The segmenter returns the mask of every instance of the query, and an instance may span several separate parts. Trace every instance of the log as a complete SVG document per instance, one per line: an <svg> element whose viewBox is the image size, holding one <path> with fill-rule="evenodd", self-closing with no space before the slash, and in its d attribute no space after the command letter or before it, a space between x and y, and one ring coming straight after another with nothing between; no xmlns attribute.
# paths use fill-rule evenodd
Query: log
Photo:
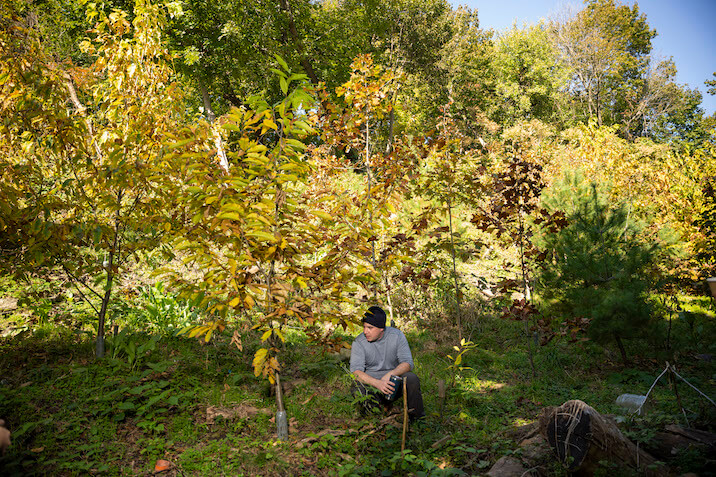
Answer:
<svg viewBox="0 0 716 477"><path fill-rule="evenodd" d="M646 449L653 455L663 460L667 460L672 459L682 451L691 448L698 449L706 455L716 455L716 434L694 429L686 428L676 425L667 425L663 431L657 432L653 438L645 445Z"/></svg>
<svg viewBox="0 0 716 477"><path fill-rule="evenodd" d="M603 416L584 402L577 400L565 402L562 406L543 409L540 419L540 432L549 443L554 453L570 472L577 476L593 476L598 469L603 468L599 461L605 461L616 464L620 468L627 467L640 472L644 475L659 477L668 475L668 470L663 467L655 466L656 459L636 446L620 432L614 421Z"/></svg>

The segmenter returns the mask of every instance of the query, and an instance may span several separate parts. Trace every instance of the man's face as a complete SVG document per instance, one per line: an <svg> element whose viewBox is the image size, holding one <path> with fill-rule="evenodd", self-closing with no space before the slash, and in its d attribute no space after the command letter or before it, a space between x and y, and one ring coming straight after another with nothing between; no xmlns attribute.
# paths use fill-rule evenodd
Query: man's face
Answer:
<svg viewBox="0 0 716 477"><path fill-rule="evenodd" d="M363 330L364 334L369 342L375 341L381 338L384 332L384 328L379 328L373 325L363 322Z"/></svg>

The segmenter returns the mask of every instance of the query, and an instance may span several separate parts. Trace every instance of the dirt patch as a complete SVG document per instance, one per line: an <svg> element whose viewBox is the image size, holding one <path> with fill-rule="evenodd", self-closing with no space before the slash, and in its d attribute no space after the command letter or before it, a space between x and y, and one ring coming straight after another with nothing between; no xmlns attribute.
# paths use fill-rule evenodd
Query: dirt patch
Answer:
<svg viewBox="0 0 716 477"><path fill-rule="evenodd" d="M260 414L270 415L273 413L268 409L260 409L250 405L240 404L240 405L232 407L209 406L206 410L206 422L212 424L217 416L228 420L250 418Z"/></svg>

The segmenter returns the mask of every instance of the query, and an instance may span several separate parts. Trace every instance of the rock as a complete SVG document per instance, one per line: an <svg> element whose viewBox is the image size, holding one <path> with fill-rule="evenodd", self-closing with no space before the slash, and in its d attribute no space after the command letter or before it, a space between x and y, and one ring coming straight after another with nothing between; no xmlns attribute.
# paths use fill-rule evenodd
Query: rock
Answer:
<svg viewBox="0 0 716 477"><path fill-rule="evenodd" d="M522 457L529 462L532 466L546 462L552 458L552 449L542 435L537 435L521 442L520 445L522 449Z"/></svg>
<svg viewBox="0 0 716 477"><path fill-rule="evenodd" d="M526 471L520 460L510 456L504 456L497 461L486 475L490 477L522 477Z"/></svg>

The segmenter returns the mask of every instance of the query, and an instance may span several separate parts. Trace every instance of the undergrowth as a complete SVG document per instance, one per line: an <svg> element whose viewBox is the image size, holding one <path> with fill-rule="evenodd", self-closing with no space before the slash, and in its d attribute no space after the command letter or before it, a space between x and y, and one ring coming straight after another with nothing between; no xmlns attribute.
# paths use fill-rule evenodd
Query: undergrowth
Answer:
<svg viewBox="0 0 716 477"><path fill-rule="evenodd" d="M197 339L124 330L109 338L107 357L98 361L93 358L94 347L87 335L57 326L51 333L7 337L0 341L0 414L12 431L13 445L0 462L7 475L149 475L158 459L171 461L176 475L481 475L501 457L521 452L509 431L535 420L542 408L579 398L604 414L625 414L614 402L621 393L645 394L665 365L643 345L633 343L634 367L623 368L616 353L586 341L551 340L534 354L538 377L532 379L522 324L499 318L492 308L477 304L465 322L466 339L476 345L464 353L459 367L447 357L459 343L449 317L435 313L398 322L410 340L428 414L425 420L410 427L405 452L401 452L401 427L381 424L382 416L360 418L350 393L351 380L345 361L310 345L298 330L290 330L282 359L282 377L286 385L286 405L291 427L288 441L276 440L275 399L270 386L254 377L251 360L259 341L250 331L242 331L242 351L230 342L232 330L227 330L207 344ZM684 384L679 386L684 412L674 398L673 385L663 378L651 391L647 416L626 416L622 428L630 438L646 446L665 423L687 424L713 431L714 411ZM679 372L695 386L713 397L716 368L699 349L687 349L676 357ZM689 451L672 462L678 470L703 472L713 463L707 456ZM673 322L672 333L693 333L687 322ZM701 312L700 319L710 334L713 317ZM448 383L447 397L442 402L438 390L441 379Z"/></svg>

